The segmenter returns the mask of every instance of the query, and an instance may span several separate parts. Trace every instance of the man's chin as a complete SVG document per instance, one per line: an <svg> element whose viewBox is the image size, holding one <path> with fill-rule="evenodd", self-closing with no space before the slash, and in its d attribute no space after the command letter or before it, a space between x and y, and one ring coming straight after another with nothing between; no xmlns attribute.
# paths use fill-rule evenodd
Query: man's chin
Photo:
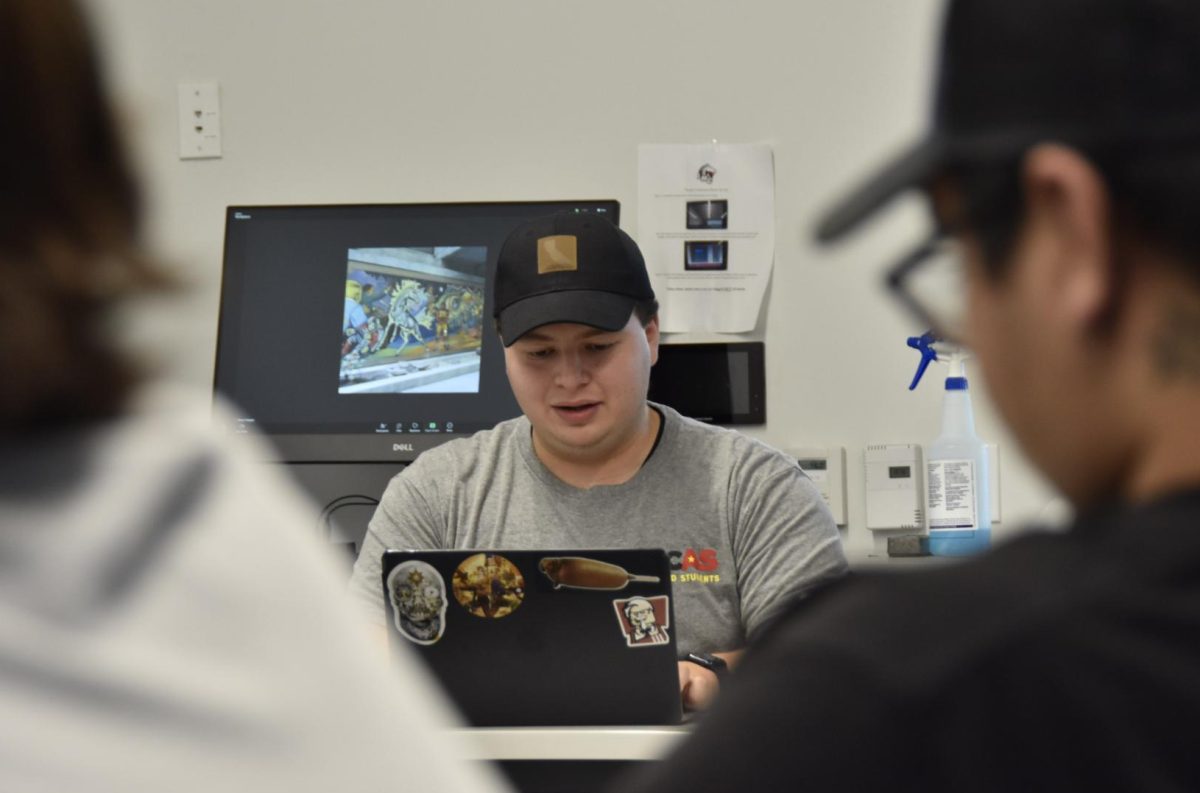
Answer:
<svg viewBox="0 0 1200 793"><path fill-rule="evenodd" d="M607 434L596 422L582 426L554 426L552 431L541 433L544 445L562 456L581 458L603 458L608 452L605 442Z"/></svg>

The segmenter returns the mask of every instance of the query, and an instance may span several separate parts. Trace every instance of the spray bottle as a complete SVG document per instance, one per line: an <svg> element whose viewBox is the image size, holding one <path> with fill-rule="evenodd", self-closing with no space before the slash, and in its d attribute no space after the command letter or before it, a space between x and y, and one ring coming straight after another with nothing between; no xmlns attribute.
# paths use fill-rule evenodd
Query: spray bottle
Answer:
<svg viewBox="0 0 1200 793"><path fill-rule="evenodd" d="M921 353L921 361L909 390L916 388L930 362L945 362L951 370L945 381L941 434L926 449L926 512L930 554L942 556L968 555L986 550L990 543L991 527L987 459L984 443L975 434L974 421L964 364L967 354L963 348L939 339L930 331L919 337L909 337L907 344Z"/></svg>

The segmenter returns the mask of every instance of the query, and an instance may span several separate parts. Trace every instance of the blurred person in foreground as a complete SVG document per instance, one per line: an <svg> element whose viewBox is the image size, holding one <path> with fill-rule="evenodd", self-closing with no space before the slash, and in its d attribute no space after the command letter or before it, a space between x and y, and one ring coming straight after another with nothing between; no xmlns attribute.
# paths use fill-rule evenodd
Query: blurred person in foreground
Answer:
<svg viewBox="0 0 1200 793"><path fill-rule="evenodd" d="M1034 791L1175 791L1200 789L1200 758L1190 726L1200 720L1200 222L1200 5L1191 0L951 0L945 22L932 132L831 211L817 233L825 241L840 237L900 192L920 188L930 199L934 227L929 239L891 271L891 286L923 322L973 347L995 403L1030 457L1074 505L1077 517L1067 533L1027 533L969 561L910 574L863 573L793 609L753 644L727 692L676 754L623 791L805 790ZM950 287L961 277L965 291L956 305Z"/></svg>
<svg viewBox="0 0 1200 793"><path fill-rule="evenodd" d="M110 335L110 320L126 300L164 285L166 280L137 248L138 198L102 88L84 20L71 0L0 0L0 346L0 762L0 789L7 791L364 790L494 790L489 771L462 762L441 729L453 721L421 668L405 656L389 669L347 612L340 567L308 533L317 517L280 479L231 451L212 434L208 399L189 400L144 381Z"/></svg>

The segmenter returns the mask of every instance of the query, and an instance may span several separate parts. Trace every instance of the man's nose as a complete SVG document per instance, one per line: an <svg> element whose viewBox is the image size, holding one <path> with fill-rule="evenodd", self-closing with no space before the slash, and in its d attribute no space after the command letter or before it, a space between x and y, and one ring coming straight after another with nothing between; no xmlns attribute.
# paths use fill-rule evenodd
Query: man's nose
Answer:
<svg viewBox="0 0 1200 793"><path fill-rule="evenodd" d="M565 352L559 357L559 365L556 370L556 384L564 386L573 386L583 384L589 381L590 377L585 358L579 351Z"/></svg>

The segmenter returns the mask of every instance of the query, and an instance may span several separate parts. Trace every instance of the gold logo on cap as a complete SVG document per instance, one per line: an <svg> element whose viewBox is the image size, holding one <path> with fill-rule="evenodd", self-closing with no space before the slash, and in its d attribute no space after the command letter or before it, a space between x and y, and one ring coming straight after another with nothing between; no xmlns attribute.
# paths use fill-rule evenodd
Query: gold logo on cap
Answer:
<svg viewBox="0 0 1200 793"><path fill-rule="evenodd" d="M537 247L538 273L543 274L565 271L574 271L578 270L577 249L577 238L573 235L557 235L539 238Z"/></svg>

